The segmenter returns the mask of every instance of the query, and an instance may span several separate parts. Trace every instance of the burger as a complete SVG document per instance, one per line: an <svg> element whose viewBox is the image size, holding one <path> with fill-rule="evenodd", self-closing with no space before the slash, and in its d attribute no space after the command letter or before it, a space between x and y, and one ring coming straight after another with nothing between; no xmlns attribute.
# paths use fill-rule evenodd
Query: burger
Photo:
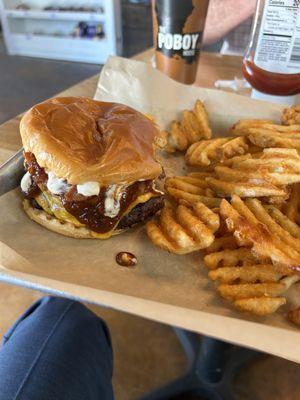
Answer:
<svg viewBox="0 0 300 400"><path fill-rule="evenodd" d="M21 181L21 189L25 198L23 203L25 211L32 220L53 231L70 237L106 239L150 218L163 207L163 194L156 187L156 180L162 173L162 167L155 159L155 143L160 134L156 125L146 116L128 106L116 103L97 101L82 97L63 97L49 100L39 104L30 109L23 117L20 124L20 129L24 150L24 164L26 172Z"/></svg>

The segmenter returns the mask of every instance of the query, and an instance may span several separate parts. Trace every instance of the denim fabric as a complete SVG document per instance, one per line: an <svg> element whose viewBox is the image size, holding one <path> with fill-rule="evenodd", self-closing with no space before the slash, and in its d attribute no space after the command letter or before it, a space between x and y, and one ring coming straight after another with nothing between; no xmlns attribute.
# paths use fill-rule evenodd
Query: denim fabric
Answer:
<svg viewBox="0 0 300 400"><path fill-rule="evenodd" d="M45 297L30 307L4 336L3 343L0 353L0 400L113 400L112 380L113 360L111 342L109 332L104 322L80 303L62 298L50 297Z"/></svg>

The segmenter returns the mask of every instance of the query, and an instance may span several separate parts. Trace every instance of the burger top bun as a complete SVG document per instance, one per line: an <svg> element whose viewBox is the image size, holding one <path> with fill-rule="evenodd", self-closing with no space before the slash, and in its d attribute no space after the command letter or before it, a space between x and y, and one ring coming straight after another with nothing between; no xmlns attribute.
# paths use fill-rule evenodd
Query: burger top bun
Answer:
<svg viewBox="0 0 300 400"><path fill-rule="evenodd" d="M63 97L48 100L33 107L23 116L20 125L20 130L25 152L32 152L35 156L39 165L44 168L51 171L60 178L66 179L68 183L75 185L87 182L94 181L106 186L113 184L134 182L138 180L154 179L161 174L161 166L154 158L154 140L160 133L156 125L147 117L135 110L122 104L97 101L82 97Z"/></svg>

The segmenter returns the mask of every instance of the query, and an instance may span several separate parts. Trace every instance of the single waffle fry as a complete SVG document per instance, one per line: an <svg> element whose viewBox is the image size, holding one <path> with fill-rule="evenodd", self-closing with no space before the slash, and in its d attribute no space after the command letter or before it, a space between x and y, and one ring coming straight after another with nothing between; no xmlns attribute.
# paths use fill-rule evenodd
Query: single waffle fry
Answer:
<svg viewBox="0 0 300 400"><path fill-rule="evenodd" d="M220 198L212 197L201 195L192 194L187 192L183 190L177 189L170 187L167 188L167 193L179 202L181 200L183 200L190 204L195 204L193 203L201 202L203 203L210 208L215 208L220 206L221 200Z"/></svg>
<svg viewBox="0 0 300 400"><path fill-rule="evenodd" d="M282 133L299 132L300 132L300 126L298 125L291 125L287 126L276 124L266 124L262 127L265 129Z"/></svg>
<svg viewBox="0 0 300 400"><path fill-rule="evenodd" d="M207 139L211 138L212 133L209 124L208 117L207 113L203 104L200 100L197 100L194 107L193 111L187 110L183 111L181 121L172 121L169 132L167 132L167 141L168 143L165 148L170 153L174 152L177 150L181 151L185 151L188 147L190 145L202 139Z"/></svg>
<svg viewBox="0 0 300 400"><path fill-rule="evenodd" d="M272 147L279 148L292 148L300 150L300 130L295 132L292 131L284 134L281 132L277 132L261 128L250 128L248 134L248 138L250 142L257 146L264 148L268 148Z"/></svg>
<svg viewBox="0 0 300 400"><path fill-rule="evenodd" d="M218 229L219 223L219 216L215 214L204 205L199 203L190 208L183 205L179 205L174 212L171 208L164 208L161 213L157 222L151 221L147 223L146 228L148 236L154 245L173 253L180 254L185 254L206 248L214 241L214 232Z"/></svg>
<svg viewBox="0 0 300 400"><path fill-rule="evenodd" d="M290 220L299 224L300 222L299 210L300 200L300 183L296 183L298 184L293 185L292 191L290 196L283 210L285 214Z"/></svg>
<svg viewBox="0 0 300 400"><path fill-rule="evenodd" d="M185 157L187 164L194 166L208 166L212 164L210 163L216 162L220 160L220 155L218 154L218 150L222 144L226 143L229 140L226 138L216 138L218 139L203 140L195 143L191 145L188 149Z"/></svg>
<svg viewBox="0 0 300 400"><path fill-rule="evenodd" d="M252 154L247 153L247 154L239 156L234 157L230 159L224 161L222 164L224 166L230 167L234 167L235 165L239 165L239 163L246 160L251 159L253 158Z"/></svg>
<svg viewBox="0 0 300 400"><path fill-rule="evenodd" d="M287 277L286 277L277 282L250 283L244 283L231 285L227 284L221 284L218 288L219 293L220 291L221 296L230 300L234 300L267 296L268 297L278 297L283 295L292 285L300 280L300 275L292 275Z"/></svg>
<svg viewBox="0 0 300 400"><path fill-rule="evenodd" d="M257 263L258 259L255 256L251 251L251 249L241 247L241 248L230 250L226 250L220 251L206 255L204 258L205 265L212 270L223 267L233 267L252 264Z"/></svg>
<svg viewBox="0 0 300 400"><path fill-rule="evenodd" d="M235 135L243 135L245 131L246 131L250 128L259 127L263 126L267 124L271 124L274 123L270 120L250 119L244 119L246 120L241 120L239 121L235 124L233 126L230 130L230 133L232 133Z"/></svg>
<svg viewBox="0 0 300 400"><path fill-rule="evenodd" d="M259 257L263 257L270 258L274 264L283 266L282 268L300 271L299 239L292 236L290 232L277 223L268 213L268 210L264 208L260 201L256 199L248 199L244 202L237 196L232 196L231 205L228 201L222 200L220 208L220 213L222 217L226 219L226 222L230 230L233 231L236 238L242 240L252 242L252 252Z"/></svg>
<svg viewBox="0 0 300 400"><path fill-rule="evenodd" d="M226 142L218 149L218 153L220 161L223 161L239 155L244 155L242 154L248 153L247 152L249 148L247 141L245 137L237 137L235 138L231 138ZM252 148L253 152L254 148Z"/></svg>
<svg viewBox="0 0 300 400"><path fill-rule="evenodd" d="M241 137L236 138L227 138L219 138L207 140L203 140L195 143L189 147L185 157L188 165L206 167L210 165L233 157L239 155L246 153L248 149L248 145L245 138Z"/></svg>
<svg viewBox="0 0 300 400"><path fill-rule="evenodd" d="M207 139L211 139L212 133L209 123L208 115L204 105L200 100L197 100L194 107L194 112L197 118L199 124L201 128L201 133L203 138Z"/></svg>
<svg viewBox="0 0 300 400"><path fill-rule="evenodd" d="M271 297L277 297L282 295L286 290L285 284L278 282L274 283L259 283L251 284L253 283L247 284L249 283L231 285L227 284L222 284L217 288L222 297L232 301L234 300L241 299L260 297L266 296Z"/></svg>
<svg viewBox="0 0 300 400"><path fill-rule="evenodd" d="M251 197L274 196L286 196L287 194L286 190L279 188L274 185L262 179L250 179L245 181L241 180L236 182L230 181L225 181L221 179L207 178L207 181L210 187L218 196L223 197L230 197L233 195L237 195L241 197Z"/></svg>
<svg viewBox="0 0 300 400"><path fill-rule="evenodd" d="M169 187L185 191L192 194L205 195L206 191L206 189L210 187L206 181L206 180L194 178L193 177L181 176L177 176L179 177L167 178L165 182L165 187L167 191Z"/></svg>
<svg viewBox="0 0 300 400"><path fill-rule="evenodd" d="M283 187L300 181L300 157L295 149L271 148L262 150L263 152L251 155L241 156L232 158L229 162L222 165L216 165L215 170L216 174L221 182L233 182L235 187L241 186L248 182L250 188L253 185L258 192L260 187L265 187L268 191L268 196L279 196L288 197L289 191ZM226 183L224 191L222 184L220 188L222 194L230 194L229 189L226 189ZM264 194L256 194L246 197L260 197ZM276 194L272 189L275 185ZM237 194L237 192L232 192L232 194Z"/></svg>
<svg viewBox="0 0 300 400"><path fill-rule="evenodd" d="M240 121L240 122L234 125L230 132L231 133L238 136L248 136L250 132L252 129L263 130L267 130L271 132L278 133L283 133L285 134L293 132L296 133L296 132L300 132L300 126L298 125L291 125L287 126L283 125L275 124L270 121L263 121L263 120L260 122L256 120L255 119L253 123L250 123L251 119L248 123L244 123L244 121Z"/></svg>
<svg viewBox="0 0 300 400"><path fill-rule="evenodd" d="M274 203L280 203L286 200L289 196L289 191L282 187L288 183L285 182L291 182L299 180L299 176L296 174L273 173L260 168L251 170L245 169L245 170L237 168L231 168L221 165L215 166L215 171L218 178L222 181L231 182L235 182L237 186L246 182L251 186L252 185L259 188L265 185L281 190L281 195L277 194L272 194L272 196L277 196L277 201ZM269 196L270 194L266 195Z"/></svg>
<svg viewBox="0 0 300 400"><path fill-rule="evenodd" d="M177 247L169 240L166 237L160 228L155 222L151 221L149 221L146 226L147 235L153 243L161 248L170 252L174 252L174 254L177 250Z"/></svg>
<svg viewBox="0 0 300 400"><path fill-rule="evenodd" d="M226 223L224 219L222 217L220 220L220 229L219 227L218 231L216 235L218 239L219 238L229 236L233 236L231 232L229 231ZM212 209L220 215L220 209L218 208L216 209ZM224 247L224 251L226 248L227 247ZM229 249L233 247L228 247Z"/></svg>
<svg viewBox="0 0 300 400"><path fill-rule="evenodd" d="M294 237L298 239L300 239L300 228L297 223L294 222L280 211L277 207L273 206L269 205L271 206L265 206L265 208L271 217L282 227L287 231Z"/></svg>
<svg viewBox="0 0 300 400"><path fill-rule="evenodd" d="M203 136L201 131L201 127L196 116L193 111L184 110L182 115L181 128L184 135L187 139L189 144L194 143L200 140Z"/></svg>
<svg viewBox="0 0 300 400"><path fill-rule="evenodd" d="M227 234L227 235L216 238L212 244L206 249L206 253L208 254L210 253L214 253L218 252L222 250L230 250L237 249L238 245L233 235L231 234Z"/></svg>
<svg viewBox="0 0 300 400"><path fill-rule="evenodd" d="M228 283L241 282L246 283L269 282L278 282L285 275L279 271L275 269L273 264L258 264L256 265L252 265L240 267L225 267L216 269L209 272L210 279L214 280L218 280L222 283Z"/></svg>
<svg viewBox="0 0 300 400"><path fill-rule="evenodd" d="M154 138L154 143L157 147L164 150L168 143L167 136L168 135L166 131L161 131L159 135Z"/></svg>
<svg viewBox="0 0 300 400"><path fill-rule="evenodd" d="M284 110L281 117L282 123L285 125L299 125L299 131L300 129L300 105L295 105L295 106L288 108L284 109Z"/></svg>
<svg viewBox="0 0 300 400"><path fill-rule="evenodd" d="M261 197L260 199L263 203L276 206L276 209L277 207L280 211L285 205L288 198L289 199L290 194L290 190L287 190L287 192L285 196L275 196Z"/></svg>
<svg viewBox="0 0 300 400"><path fill-rule="evenodd" d="M214 172L213 171L211 172L192 172L187 175L189 177L195 178L203 180L208 177L215 176Z"/></svg>
<svg viewBox="0 0 300 400"><path fill-rule="evenodd" d="M201 202L199 202L194 204L193 209L194 212L198 218L199 218L208 226L210 230L214 233L219 229L220 225L220 219L219 215L211 210Z"/></svg>
<svg viewBox="0 0 300 400"><path fill-rule="evenodd" d="M166 150L171 153L176 151L177 150L182 151L186 150L189 144L187 137L182 133L181 125L179 122L173 121L172 121L171 125L170 132L167 132L167 137L168 145L166 146Z"/></svg>
<svg viewBox="0 0 300 400"><path fill-rule="evenodd" d="M236 308L241 311L248 312L255 315L260 316L264 316L272 314L277 311L280 306L286 304L286 300L285 297L257 297L251 298L235 300L233 303Z"/></svg>
<svg viewBox="0 0 300 400"><path fill-rule="evenodd" d="M296 149L290 148L267 148L262 151L264 152L254 155L250 158L242 160L236 159L232 159L232 165L234 168L238 168L246 170L253 170L253 168L264 168L266 172L291 173L299 174L300 170L300 158L298 153Z"/></svg>
<svg viewBox="0 0 300 400"><path fill-rule="evenodd" d="M165 184L165 189L167 193L178 201L183 200L191 204L198 202L203 202L207 207L214 208L220 206L220 199L215 197L214 196L206 180L207 173L203 175L193 175L193 174L186 176L175 176L175 177L166 179Z"/></svg>
<svg viewBox="0 0 300 400"><path fill-rule="evenodd" d="M287 316L288 320L299 326L300 326L300 307L297 308L289 311Z"/></svg>
<svg viewBox="0 0 300 400"><path fill-rule="evenodd" d="M180 248L190 248L193 244L193 240L177 222L174 215L173 211L169 208L165 208L161 213L160 218L160 225L164 234L169 236L167 237Z"/></svg>
<svg viewBox="0 0 300 400"><path fill-rule="evenodd" d="M247 199L245 202L246 206L249 208L259 221L266 225L270 231L278 237L289 246L297 251L298 247L300 250L300 239L292 235L289 230L290 226L281 218L276 219L271 217L270 208L264 207L260 201L256 199ZM277 217L281 214L278 210Z"/></svg>

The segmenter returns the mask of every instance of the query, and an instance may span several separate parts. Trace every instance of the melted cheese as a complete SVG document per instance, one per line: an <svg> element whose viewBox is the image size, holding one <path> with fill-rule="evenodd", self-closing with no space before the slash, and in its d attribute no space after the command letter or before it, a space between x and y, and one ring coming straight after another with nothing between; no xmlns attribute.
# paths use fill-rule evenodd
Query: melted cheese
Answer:
<svg viewBox="0 0 300 400"><path fill-rule="evenodd" d="M125 215L129 214L129 213L133 208L139 204L144 203L151 199L153 197L155 197L156 196L152 193L146 193L146 194L139 196L138 197L133 203L131 203L124 213L120 216L120 218L115 226L112 230L105 233L99 233L92 231L91 232L92 236L102 239L106 239L112 236L113 232L117 229L117 226L118 224Z"/></svg>
<svg viewBox="0 0 300 400"><path fill-rule="evenodd" d="M53 196L48 192L43 192L38 195L35 199L39 205L43 208L46 213L53 215L59 220L69 222L76 226L81 227L87 227L79 221L72 215L66 211L61 202L60 198L57 196ZM130 204L124 213L120 217L113 228L109 231L105 233L100 233L90 230L92 236L96 238L102 239L106 239L112 237L113 233L117 228L118 224L122 218L130 212L136 206L141 203L145 203L153 197L155 197L154 193L149 192L145 194L138 196L136 200Z"/></svg>

